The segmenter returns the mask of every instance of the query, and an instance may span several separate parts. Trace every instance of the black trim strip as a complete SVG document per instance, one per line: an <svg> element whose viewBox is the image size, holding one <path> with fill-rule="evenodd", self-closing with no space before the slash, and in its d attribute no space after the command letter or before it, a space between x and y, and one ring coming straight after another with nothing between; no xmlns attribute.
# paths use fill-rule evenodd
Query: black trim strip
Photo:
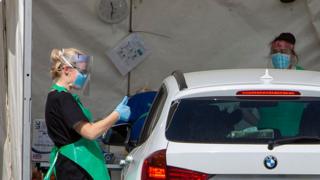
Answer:
<svg viewBox="0 0 320 180"><path fill-rule="evenodd" d="M188 88L186 83L185 78L182 72L178 70L174 71L172 74L175 78L179 87L179 90L187 89Z"/></svg>

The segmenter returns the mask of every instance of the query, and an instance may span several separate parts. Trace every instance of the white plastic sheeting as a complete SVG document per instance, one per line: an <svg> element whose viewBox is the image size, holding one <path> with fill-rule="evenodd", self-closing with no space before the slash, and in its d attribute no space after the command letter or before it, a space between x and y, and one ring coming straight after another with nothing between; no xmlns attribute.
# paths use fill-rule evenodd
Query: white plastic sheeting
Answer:
<svg viewBox="0 0 320 180"><path fill-rule="evenodd" d="M21 156L22 143L21 139L22 135L22 131L18 131L21 129L22 111L22 80L19 75L22 71L23 65L21 55L22 44L20 41L22 37L22 28L19 28L19 24L21 27L21 22L19 19L19 9L21 9L18 2L14 0L6 3L5 11L7 32L7 47L8 61L7 59L8 67L8 75L7 75L10 80L8 82L8 113L7 111L8 119L8 126L4 126L7 132L5 141L3 159L4 164L3 173L3 179L21 179L21 172L20 174L22 157Z"/></svg>
<svg viewBox="0 0 320 180"><path fill-rule="evenodd" d="M306 69L319 70L320 45L317 31L320 22L318 17L320 2L316 0L298 0L293 3L284 4L277 0L260 1L254 0L203 0L199 1L179 0L133 0L134 5L133 14L133 31L138 31L152 48L152 54L131 72L131 93L144 86L154 89L158 88L162 80L174 70L191 71L227 68L245 68L268 67L269 42L282 31L295 33L297 39L296 48L300 61L300 65ZM73 0L66 1L62 0L33 0L33 63L32 82L33 90L32 119L44 117L44 107L46 95L51 84L49 73L49 56L52 48L75 47L86 51L94 56L93 77L91 85L91 94L89 98L82 98L92 111L96 118L102 117L112 110L115 106L127 92L127 78L122 76L107 57L105 53L127 35L129 29L128 19L118 24L110 25L100 21L95 10L95 6L98 0L89 1Z"/></svg>
<svg viewBox="0 0 320 180"><path fill-rule="evenodd" d="M1 33L0 36L0 86L0 159L4 159L4 146L7 135L7 131L6 112L6 92L7 88L5 68L6 67L5 54L4 55L5 44L3 36L5 34ZM3 6L2 2L0 2L0 32L4 32L3 19L3 12L2 10ZM4 165L3 161L0 161L0 178L1 176L3 180L4 178L2 177L8 177L5 175L3 175L2 169L6 169L6 164Z"/></svg>
<svg viewBox="0 0 320 180"><path fill-rule="evenodd" d="M5 5L4 12L6 28L6 34L5 39L2 43L2 47L6 47L5 52L7 60L0 63L1 73L1 83L8 83L1 87L1 103L6 109L6 118L1 119L1 127L3 130L1 137L5 142L1 145L3 161L2 168L2 179L12 179L16 180L23 179L30 179L31 175L30 170L30 113L31 77L30 79L31 61L31 28L31 1L27 0L6 0ZM28 79L24 76L24 72L29 73ZM3 71L6 67L8 71ZM2 92L7 90L7 94ZM2 103L5 98L6 102ZM26 48L29 52L25 52ZM28 10L24 11L26 7Z"/></svg>
<svg viewBox="0 0 320 180"><path fill-rule="evenodd" d="M7 34L8 76L8 130L7 137L5 145L4 157L4 161L6 165L5 173L7 173L7 179L21 179L22 159L22 121L23 113L22 115L23 101L23 78L22 80L23 64L22 52L23 46L23 3L16 0L11 1L6 1L6 12Z"/></svg>
<svg viewBox="0 0 320 180"><path fill-rule="evenodd" d="M310 15L310 19L316 32L318 39L320 39L320 2L316 0L308 0L307 3L308 1L307 5L309 10Z"/></svg>

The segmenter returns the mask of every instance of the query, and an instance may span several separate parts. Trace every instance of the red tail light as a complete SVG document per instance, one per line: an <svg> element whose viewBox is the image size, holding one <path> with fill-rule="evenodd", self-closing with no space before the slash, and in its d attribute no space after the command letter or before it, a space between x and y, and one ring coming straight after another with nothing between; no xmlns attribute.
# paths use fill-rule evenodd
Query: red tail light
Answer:
<svg viewBox="0 0 320 180"><path fill-rule="evenodd" d="M141 180L206 180L208 179L208 175L203 173L185 169L177 168L178 167L167 166L166 161L166 150L161 150L155 152L148 157L144 162L142 169L142 173Z"/></svg>
<svg viewBox="0 0 320 180"><path fill-rule="evenodd" d="M301 93L297 91L293 91L277 90L247 90L243 91L239 91L235 94L238 95L255 95L260 96L258 95L266 96L283 95L290 95L288 96L292 95L294 96L301 95Z"/></svg>
<svg viewBox="0 0 320 180"><path fill-rule="evenodd" d="M190 170L183 169L179 168L173 167L168 166L168 174L169 178L167 179L178 180L206 180L208 179L208 175L203 173Z"/></svg>
<svg viewBox="0 0 320 180"><path fill-rule="evenodd" d="M166 150L159 150L161 151L157 151L152 154L146 159L144 161L142 171L142 176L141 180L157 180L166 179L167 170L166 167Z"/></svg>

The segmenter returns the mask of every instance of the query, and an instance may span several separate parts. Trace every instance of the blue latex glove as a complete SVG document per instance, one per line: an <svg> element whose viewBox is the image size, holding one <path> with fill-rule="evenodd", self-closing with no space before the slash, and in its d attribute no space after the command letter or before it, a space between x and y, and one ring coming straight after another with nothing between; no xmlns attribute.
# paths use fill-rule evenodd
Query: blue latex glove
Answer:
<svg viewBox="0 0 320 180"><path fill-rule="evenodd" d="M121 120L127 122L129 119L131 112L130 108L131 107L127 106L128 98L126 95L123 100L121 102L116 108L115 111L119 113L119 119L117 120Z"/></svg>

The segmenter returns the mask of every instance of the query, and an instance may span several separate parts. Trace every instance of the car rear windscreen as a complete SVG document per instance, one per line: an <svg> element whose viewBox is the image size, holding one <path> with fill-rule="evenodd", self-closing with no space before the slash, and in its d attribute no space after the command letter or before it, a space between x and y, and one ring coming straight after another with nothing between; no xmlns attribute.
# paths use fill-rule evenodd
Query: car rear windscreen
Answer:
<svg viewBox="0 0 320 180"><path fill-rule="evenodd" d="M320 133L320 99L316 97L259 97L219 97L197 98L182 99L172 104L167 123L166 136L168 140L177 142L210 143L265 143L272 140L302 136L315 137L319 137Z"/></svg>

